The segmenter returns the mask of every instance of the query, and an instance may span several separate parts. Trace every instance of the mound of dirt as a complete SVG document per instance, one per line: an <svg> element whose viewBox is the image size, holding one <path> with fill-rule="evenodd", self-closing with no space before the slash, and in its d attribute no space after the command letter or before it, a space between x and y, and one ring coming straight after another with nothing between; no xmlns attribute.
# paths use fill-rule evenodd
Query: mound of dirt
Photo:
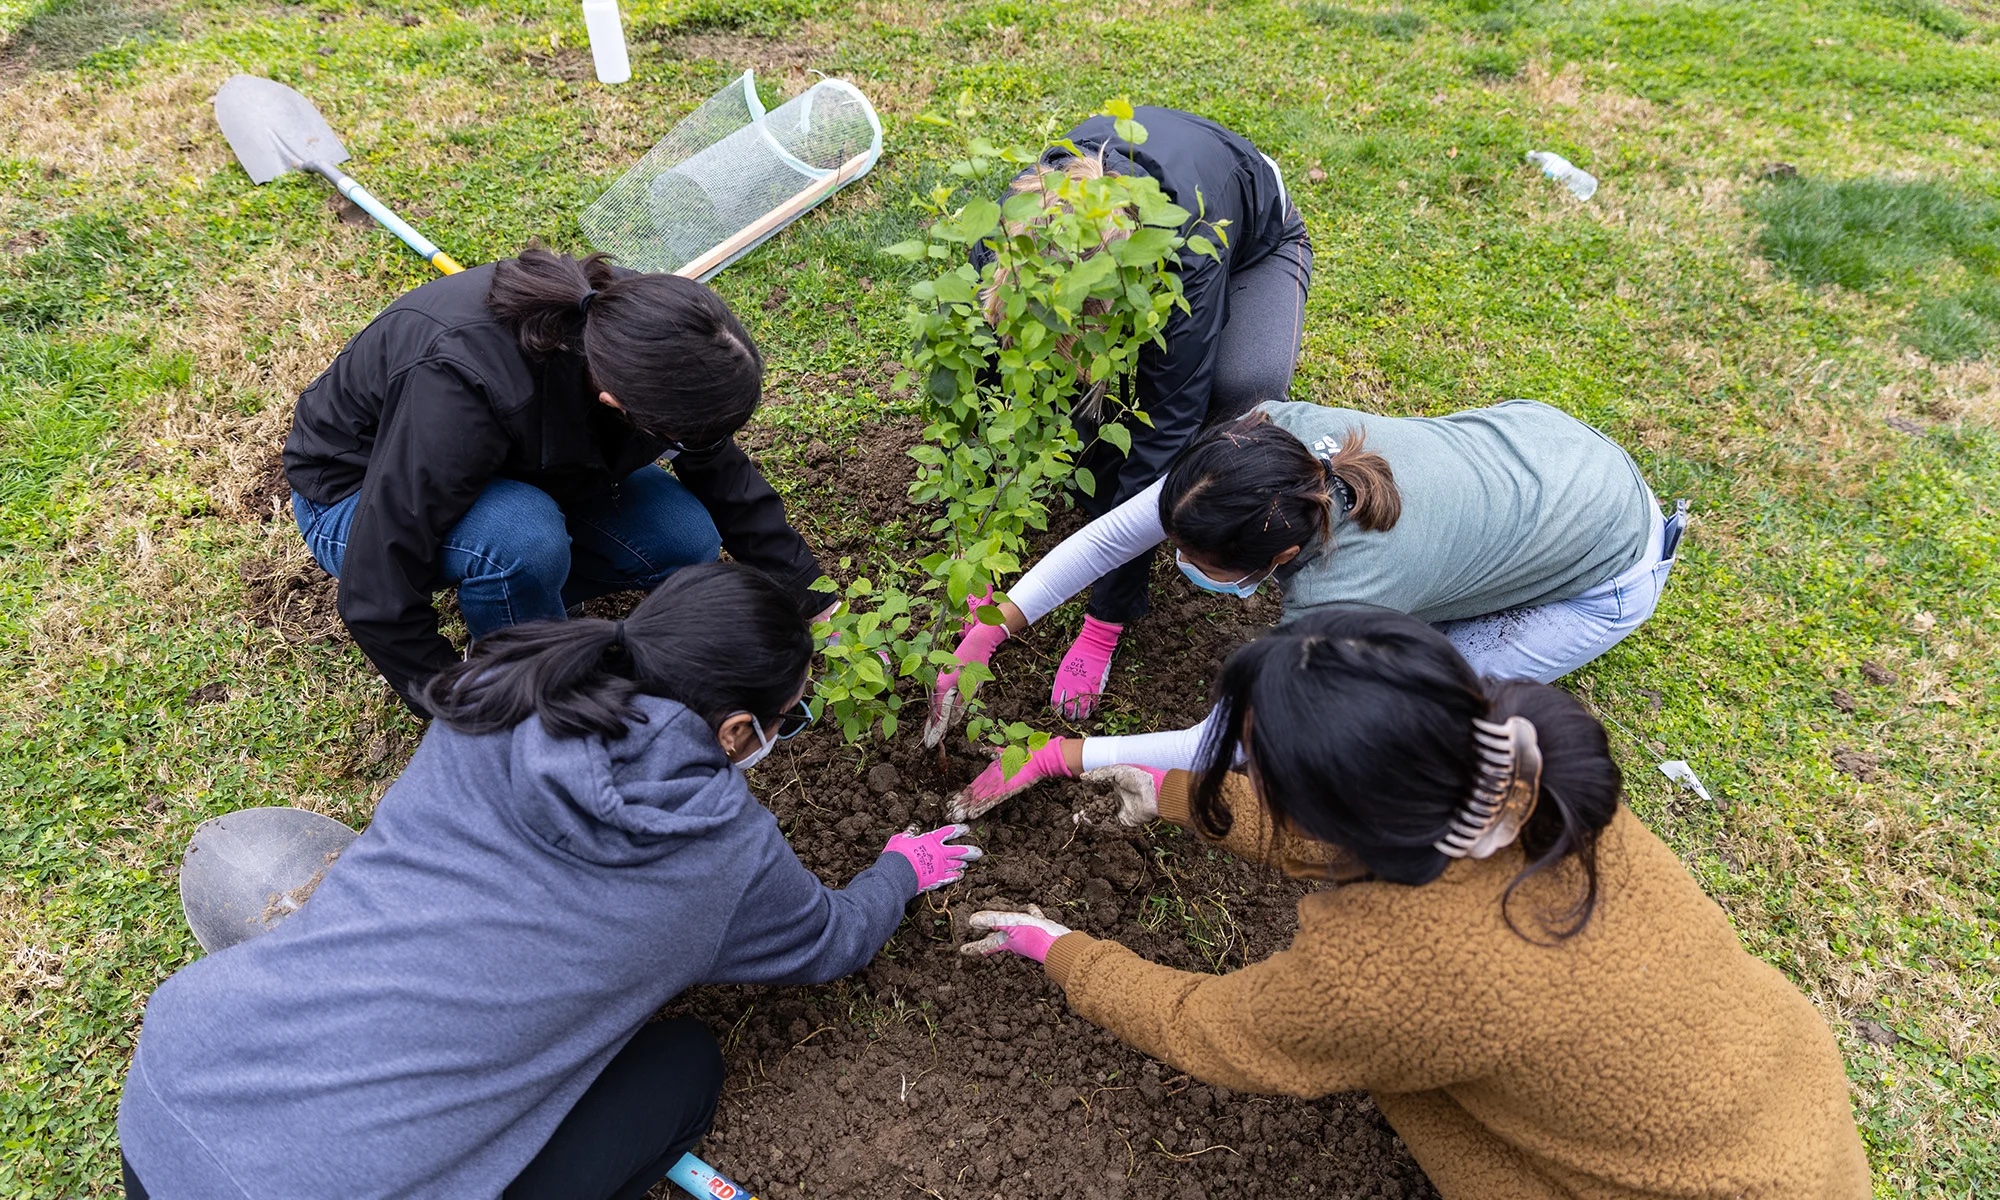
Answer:
<svg viewBox="0 0 2000 1200"><path fill-rule="evenodd" d="M700 1153L760 1196L989 1198L1291 1196L1425 1198L1436 1194L1365 1096L1348 1094L1313 1102L1229 1092L1167 1069L1074 1015L1038 967L1010 956L978 962L956 953L972 911L1040 904L1052 917L1180 970L1230 970L1282 950L1295 932L1300 884L1208 849L1190 835L1161 826L1139 831L1116 825L1108 796L1083 783L1055 783L1014 798L974 824L974 840L989 852L961 884L921 898L881 956L858 976L817 988L696 988L670 1009L702 1018L723 1038L730 1074L714 1130ZM1201 719L1212 674L1228 651L1275 621L1275 603L1210 598L1182 585L1165 561L1156 568L1153 615L1131 627L1112 677L1113 696L1088 729L1066 728L1047 709L1048 682L1077 619L1059 614L999 652L996 679L982 694L997 715L1056 732L1177 727ZM889 833L908 824L941 825L946 799L984 766L984 757L957 735L939 751L923 750L913 714L894 742L865 749L845 746L824 726L784 744L756 773L756 786L807 865L835 887L872 862ZM875 526L908 519L909 429L886 429L851 454L811 445L800 457L810 482L851 500ZM825 558L846 551L806 530ZM1048 540L1079 523L1071 513Z"/></svg>

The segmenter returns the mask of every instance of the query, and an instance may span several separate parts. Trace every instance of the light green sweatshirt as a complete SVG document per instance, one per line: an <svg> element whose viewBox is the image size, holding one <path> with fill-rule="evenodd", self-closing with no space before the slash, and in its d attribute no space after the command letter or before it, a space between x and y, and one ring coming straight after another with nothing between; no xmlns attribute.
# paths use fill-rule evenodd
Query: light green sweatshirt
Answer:
<svg viewBox="0 0 2000 1200"><path fill-rule="evenodd" d="M1268 402L1258 408L1310 448L1327 436L1344 445L1358 435L1389 462L1402 502L1401 518L1389 531L1364 531L1340 514L1327 544L1309 549L1280 575L1286 620L1331 604L1364 603L1395 609L1435 623L1571 599L1634 566L1646 551L1653 524L1661 519L1635 463L1625 451L1592 427L1539 401L1513 400L1435 418L1398 418L1308 403Z"/></svg>

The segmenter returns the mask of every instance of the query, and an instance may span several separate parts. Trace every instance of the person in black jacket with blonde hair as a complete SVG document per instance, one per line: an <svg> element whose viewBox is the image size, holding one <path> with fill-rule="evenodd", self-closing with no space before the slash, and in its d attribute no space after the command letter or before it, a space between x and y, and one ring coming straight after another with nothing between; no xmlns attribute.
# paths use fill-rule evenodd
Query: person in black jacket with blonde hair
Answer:
<svg viewBox="0 0 2000 1200"><path fill-rule="evenodd" d="M1172 109L1139 106L1132 111L1146 136L1136 145L1119 137L1111 115L1094 116L1078 125L1009 183L1008 195L1045 192L1058 174L1089 178L1107 174L1152 177L1167 197L1191 214L1188 233L1221 231L1216 258L1184 252L1175 268L1188 308L1175 312L1162 333L1164 344L1142 348L1127 397L1148 419L1128 423L1130 451L1120 453L1109 441L1095 440L1080 462L1096 479L1095 493L1082 501L1091 516L1101 516L1157 482L1200 431L1246 412L1260 402L1286 399L1302 343L1304 311L1312 271L1311 239L1275 162L1240 134L1204 117ZM1106 573L1092 587L1081 632L1057 670L1050 704L1073 720L1088 716L1104 688L1123 626L1148 612L1148 585L1154 554L1150 551ZM972 253L973 266L983 268L994 253L983 241ZM1004 280L985 296L990 313L1004 300Z"/></svg>
<svg viewBox="0 0 2000 1200"><path fill-rule="evenodd" d="M434 280L399 298L362 330L300 398L283 455L297 523L316 561L339 580L339 614L359 645L404 700L420 712L422 685L460 657L440 631L431 593L452 585L472 639L524 621L561 618L575 603L622 588L651 589L680 567L716 559L720 549L775 578L808 616L825 607L812 586L822 573L811 550L787 522L781 500L733 439L760 402L762 358L742 324L710 288L674 275L627 272L599 254L580 260L531 247L517 258Z"/></svg>

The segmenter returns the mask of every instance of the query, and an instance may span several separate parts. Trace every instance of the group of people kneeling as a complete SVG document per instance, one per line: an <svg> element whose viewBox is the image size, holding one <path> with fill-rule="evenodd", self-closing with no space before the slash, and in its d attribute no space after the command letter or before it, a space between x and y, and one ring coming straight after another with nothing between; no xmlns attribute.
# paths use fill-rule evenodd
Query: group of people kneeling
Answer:
<svg viewBox="0 0 2000 1200"><path fill-rule="evenodd" d="M1248 860L1314 883L1288 950L1223 976L1168 970L1034 909L976 913L966 953L1037 961L1078 1013L1180 1071L1238 1090L1310 1097L1365 1088L1445 1197L1866 1197L1870 1186L1835 1041L1807 999L1741 947L1722 912L1626 806L1603 727L1553 680L1597 656L1649 617L1673 563L1683 516L1663 513L1627 453L1551 406L1521 400L1436 418L1403 418L1283 401L1298 350L1311 250L1276 165L1235 134L1188 114L1143 109L1144 145L1113 145L1108 120L1083 124L1012 187L1050 171L1143 170L1233 229L1224 257L1181 268L1190 305L1139 367L1147 414L1092 520L999 597L1001 623L968 621L956 657L970 665L1095 581L1091 609L1051 691L1057 710L1080 720L1104 691L1123 625L1143 613L1151 553L1166 542L1192 585L1242 598L1275 580L1285 621L1222 663L1209 719L1189 730L1051 741L1011 777L995 765L953 802L962 821L1043 778L1091 773L1115 786L1127 823L1169 822ZM305 907L272 932L184 967L151 998L119 1113L127 1193L136 1197L641 1197L706 1130L724 1079L717 1041L698 1021L652 1019L685 988L707 983L812 984L859 970L885 945L917 893L955 883L980 855L963 823L891 835L874 865L832 890L801 865L744 772L808 722L817 562L734 437L757 404L762 358L725 304L699 285L539 252L426 284L384 311L303 396L286 456L302 535L341 587L341 612L362 648L431 727L411 763ZM463 661L440 634L430 592L455 585L473 642ZM570 605L624 586L650 591L625 620L568 619ZM946 673L926 735L943 737L961 691Z"/></svg>

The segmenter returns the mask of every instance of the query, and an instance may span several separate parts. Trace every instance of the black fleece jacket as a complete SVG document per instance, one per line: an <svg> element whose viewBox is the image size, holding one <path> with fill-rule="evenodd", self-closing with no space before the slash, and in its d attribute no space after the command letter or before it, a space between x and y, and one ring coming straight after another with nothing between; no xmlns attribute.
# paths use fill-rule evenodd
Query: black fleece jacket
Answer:
<svg viewBox="0 0 2000 1200"><path fill-rule="evenodd" d="M1229 277L1264 260L1288 240L1305 233L1270 164L1249 140L1206 118L1167 108L1137 107L1133 115L1147 131L1147 141L1135 147L1117 138L1111 116L1092 117L1071 130L1067 139L1086 155L1102 152L1106 170L1117 175L1151 175L1169 198L1192 214L1187 233L1204 232L1200 225L1227 220L1227 247L1217 242L1219 259L1184 252L1177 270L1190 311L1173 315L1163 333L1166 347L1144 347L1138 359L1136 401L1152 424L1130 423L1132 443L1108 500L1101 485L1097 494L1106 507L1123 502L1160 479L1208 418L1217 344L1228 317ZM972 265L982 269L994 256L984 241L971 252ZM1055 166L1071 157L1067 149L1057 146L1044 153L1042 163Z"/></svg>
<svg viewBox="0 0 2000 1200"><path fill-rule="evenodd" d="M430 594L444 585L436 566L441 543L492 479L509 477L540 488L565 506L606 494L632 472L661 458L668 448L598 401L581 356L565 352L538 359L527 354L484 305L494 271L490 264L432 281L400 297L363 329L300 398L283 457L291 486L315 504L328 505L360 492L341 572L338 606L342 620L368 657L412 708L424 683L459 657L440 631ZM802 538L788 525L780 499L741 449L729 441L715 448L672 455L672 469L712 516L732 557L765 571L795 595L803 614L824 608L825 599L810 588L823 572Z"/></svg>

